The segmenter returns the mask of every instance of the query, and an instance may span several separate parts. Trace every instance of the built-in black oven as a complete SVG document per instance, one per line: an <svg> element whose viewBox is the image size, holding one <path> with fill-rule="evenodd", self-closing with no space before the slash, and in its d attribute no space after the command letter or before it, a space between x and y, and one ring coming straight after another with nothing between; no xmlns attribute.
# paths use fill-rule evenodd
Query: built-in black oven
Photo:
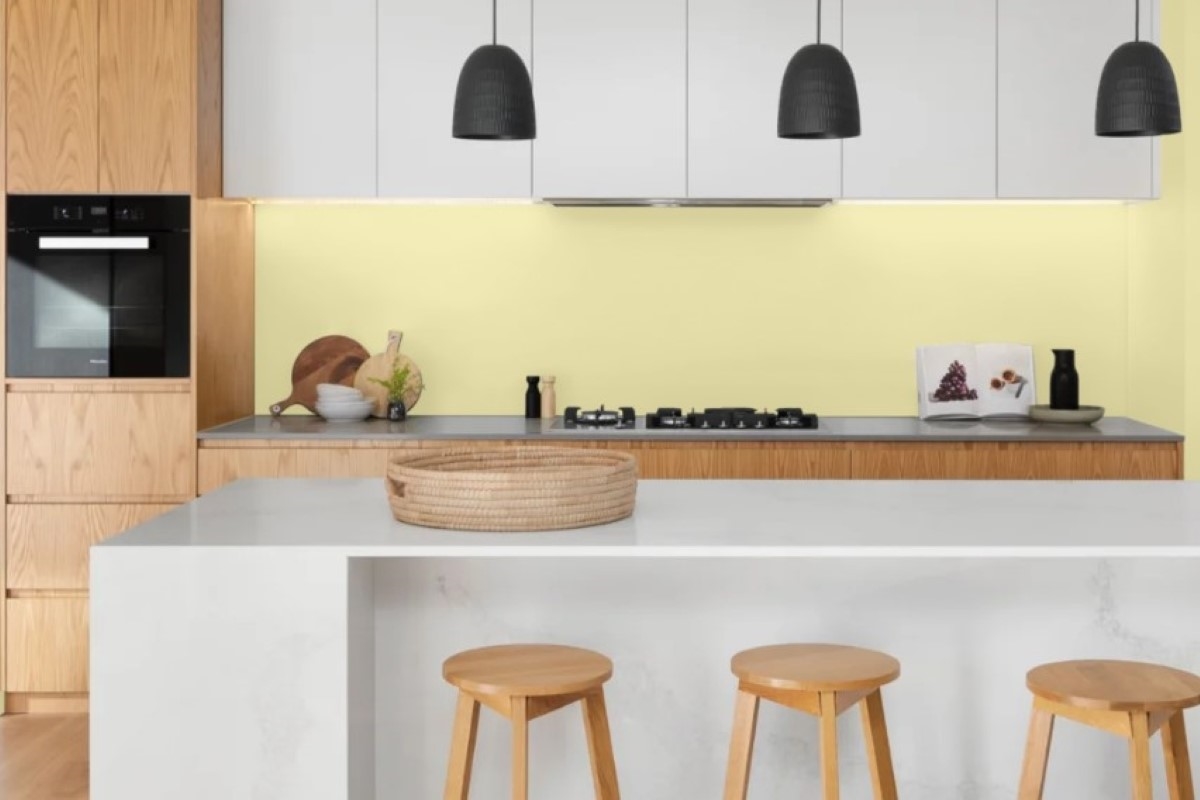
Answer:
<svg viewBox="0 0 1200 800"><path fill-rule="evenodd" d="M190 287L190 199L185 196L50 196L10 195L7 200L7 376L12 377L92 377L137 378L185 377L189 376Z"/></svg>

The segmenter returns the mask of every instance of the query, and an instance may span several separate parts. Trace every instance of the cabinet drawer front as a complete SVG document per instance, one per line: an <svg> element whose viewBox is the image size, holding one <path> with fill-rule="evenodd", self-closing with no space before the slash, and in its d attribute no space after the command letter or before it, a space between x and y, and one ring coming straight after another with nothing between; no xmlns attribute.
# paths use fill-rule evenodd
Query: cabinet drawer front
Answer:
<svg viewBox="0 0 1200 800"><path fill-rule="evenodd" d="M184 393L76 394L10 393L7 410L8 438L7 462L9 495L36 497L160 497L182 500L194 495L194 443L191 397Z"/></svg>
<svg viewBox="0 0 1200 800"><path fill-rule="evenodd" d="M857 447L853 457L853 477L857 479L945 480L950 479L988 480L1166 480L1181 478L1180 452L1176 444L1131 443L1121 444L1062 443L968 443L922 444L879 443Z"/></svg>
<svg viewBox="0 0 1200 800"><path fill-rule="evenodd" d="M381 482L386 473L388 461L392 451L388 449L348 448L255 448L251 449L201 449L199 456L199 489L201 494L209 492L242 478L379 478Z"/></svg>
<svg viewBox="0 0 1200 800"><path fill-rule="evenodd" d="M172 509L173 505L13 505L8 507L7 576L9 590L88 589L90 546Z"/></svg>
<svg viewBox="0 0 1200 800"><path fill-rule="evenodd" d="M83 692L88 690L88 601L83 598L24 598L7 600L7 667L6 692Z"/></svg>

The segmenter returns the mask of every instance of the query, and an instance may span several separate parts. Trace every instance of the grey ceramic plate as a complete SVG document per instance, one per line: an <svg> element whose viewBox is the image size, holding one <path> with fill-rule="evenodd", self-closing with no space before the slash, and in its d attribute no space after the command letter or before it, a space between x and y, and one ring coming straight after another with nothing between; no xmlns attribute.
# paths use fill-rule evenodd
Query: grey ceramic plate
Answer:
<svg viewBox="0 0 1200 800"><path fill-rule="evenodd" d="M1030 408L1030 418L1036 422L1051 423L1082 424L1091 424L1101 419L1104 415L1105 411L1103 407L1082 405L1076 410L1060 410L1052 409L1047 405L1035 405Z"/></svg>

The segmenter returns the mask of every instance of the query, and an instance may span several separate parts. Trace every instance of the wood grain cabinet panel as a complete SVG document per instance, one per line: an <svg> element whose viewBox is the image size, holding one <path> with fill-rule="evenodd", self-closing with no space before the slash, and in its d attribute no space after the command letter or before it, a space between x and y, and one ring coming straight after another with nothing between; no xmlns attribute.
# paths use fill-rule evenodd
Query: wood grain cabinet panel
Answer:
<svg viewBox="0 0 1200 800"><path fill-rule="evenodd" d="M63 500L78 502L100 499L159 497L177 502L194 496L194 442L192 402L189 394L61 394L9 393L7 409L7 450L8 494L10 499Z"/></svg>
<svg viewBox="0 0 1200 800"><path fill-rule="evenodd" d="M173 505L151 505L91 504L87 505L10 505L7 510L7 587L10 591L33 590L87 590L89 583L89 547L172 509Z"/></svg>
<svg viewBox="0 0 1200 800"><path fill-rule="evenodd" d="M853 477L857 479L927 479L1098 480L1177 479L1182 477L1182 454L1179 445L1147 443L1101 444L1081 443L1015 443L930 443L875 443L855 446L853 457Z"/></svg>
<svg viewBox="0 0 1200 800"><path fill-rule="evenodd" d="M99 0L99 187L101 192L166 192L185 193L191 190L193 97L192 82L194 56L192 15L194 0Z"/></svg>
<svg viewBox="0 0 1200 800"><path fill-rule="evenodd" d="M7 0L7 79L6 151L8 191L12 193L96 192L98 184L98 81L97 77L98 19L98 0Z"/></svg>
<svg viewBox="0 0 1200 800"><path fill-rule="evenodd" d="M387 463L391 451L387 449L341 448L298 448L281 447L245 449L201 449L199 453L198 489L201 495L237 480L247 478L305 477L324 478L383 478L386 473Z"/></svg>
<svg viewBox="0 0 1200 800"><path fill-rule="evenodd" d="M88 690L88 601L82 598L22 598L7 600L7 673L5 689L9 692L83 692Z"/></svg>

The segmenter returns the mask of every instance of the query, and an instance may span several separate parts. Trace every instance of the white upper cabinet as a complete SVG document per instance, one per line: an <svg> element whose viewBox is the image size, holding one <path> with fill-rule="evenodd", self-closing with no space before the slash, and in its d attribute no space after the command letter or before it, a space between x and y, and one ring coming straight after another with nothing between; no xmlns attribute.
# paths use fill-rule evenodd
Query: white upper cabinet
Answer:
<svg viewBox="0 0 1200 800"><path fill-rule="evenodd" d="M841 194L841 142L781 140L776 134L780 86L788 61L800 47L816 41L816 0L690 0L688 18L688 196L693 198L738 199L835 198ZM835 45L841 43L840 0L825 2L822 40Z"/></svg>
<svg viewBox="0 0 1200 800"><path fill-rule="evenodd" d="M550 198L677 198L686 196L686 138L687 0L545 0L534 5L533 82L538 118L538 137L534 145L534 196Z"/></svg>
<svg viewBox="0 0 1200 800"><path fill-rule="evenodd" d="M366 0L224 0L224 186L227 197L367 197L376 195L376 1Z"/></svg>
<svg viewBox="0 0 1200 800"><path fill-rule="evenodd" d="M532 177L531 142L463 141L451 137L453 107L459 73L470 52L492 41L492 10L488 0L379 0L379 195L385 197L430 198L530 198ZM500 0L498 7L498 43L512 47L530 65L531 0Z"/></svg>
<svg viewBox="0 0 1200 800"><path fill-rule="evenodd" d="M999 7L999 196L1006 198L1149 198L1157 195L1156 145L1153 139L1105 139L1094 135L1094 115L1097 89L1103 66L1111 51L1134 36L1134 0L1001 0ZM1157 3L1142 3L1144 39L1152 32Z"/></svg>
<svg viewBox="0 0 1200 800"><path fill-rule="evenodd" d="M844 197L867 199L954 199L995 198L997 182L996 141L996 0L845 0L843 48L856 74L862 115L862 136L844 143Z"/></svg>

